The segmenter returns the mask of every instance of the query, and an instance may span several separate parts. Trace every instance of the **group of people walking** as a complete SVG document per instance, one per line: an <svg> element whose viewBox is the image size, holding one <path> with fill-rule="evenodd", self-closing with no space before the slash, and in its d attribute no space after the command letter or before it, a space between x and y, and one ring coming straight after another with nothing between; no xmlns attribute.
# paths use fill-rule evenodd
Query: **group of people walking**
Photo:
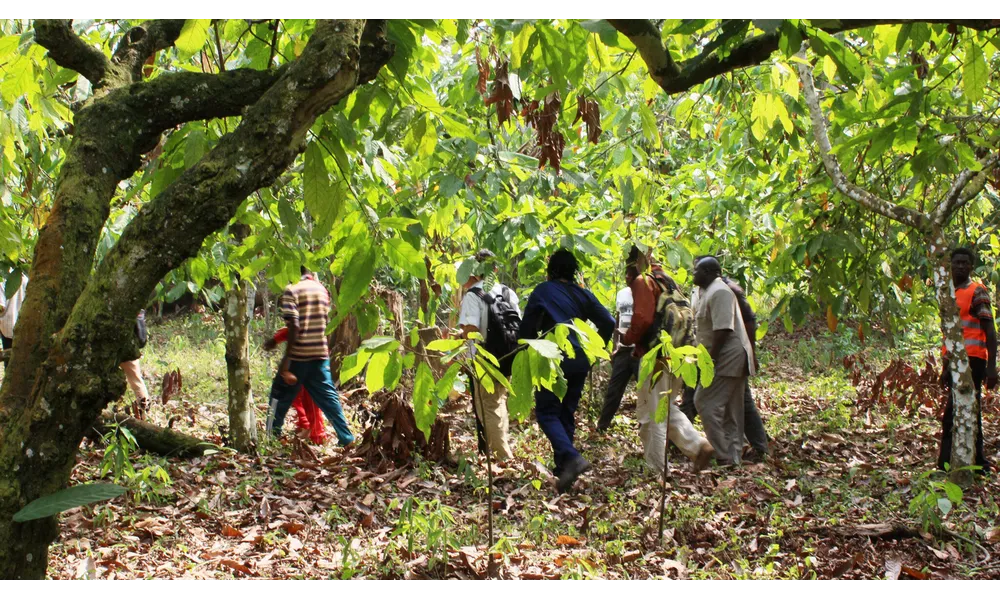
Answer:
<svg viewBox="0 0 1000 600"><path fill-rule="evenodd" d="M496 280L495 255L483 249L475 255L475 266L463 285L464 294L459 312L457 335L476 338L483 347L490 347L490 337L540 338L560 324L579 319L593 323L604 342L614 339L611 375L596 428L601 433L611 426L629 382L638 379L640 360L666 337L674 346L703 344L715 364L711 385L687 388L659 356L654 375L637 384L636 416L646 464L657 473L664 468L667 437L692 463L694 470L704 469L713 457L720 466L763 461L769 453L768 438L748 381L759 368L756 346L756 317L741 286L723 275L718 259L701 255L693 261L693 292L687 296L654 259L633 247L624 266L626 287L617 292L615 319L593 294L578 283L579 263L570 250L559 249L548 259L547 279L530 293L522 313L515 291ZM341 447L354 443L329 368L329 353L325 333L331 296L313 274L303 269L301 280L285 289L281 306L287 327L265 345L268 350L287 340L285 355L272 385L269 430L279 436L289 407L299 410L299 427L310 430L313 441L322 441L325 434L319 412L333 424ZM560 361L567 388L561 397L545 387L535 392L535 415L539 426L551 444L558 491L565 492L593 465L575 448L576 414L591 364L575 331L568 335L575 352ZM969 279L973 256L961 249L953 257L953 273L977 394L984 378L989 386L996 381L996 339L987 289ZM470 386L480 452L491 452L501 466L513 459L504 386ZM951 441L951 397L943 422L940 468L949 460ZM987 468L981 433L977 441L977 463ZM668 402L667 418L661 423L654 418L661 402ZM704 433L693 426L700 417ZM946 371L941 380L950 386ZM502 330L514 323L514 332ZM478 347L470 342L470 354Z"/></svg>
<svg viewBox="0 0 1000 600"><path fill-rule="evenodd" d="M616 293L617 320L578 280L579 264L572 252L563 248L550 255L546 281L533 288L521 313L519 299L512 289L496 281L495 255L484 249L475 255L475 267L465 282L456 335L476 339L498 357L507 375L512 357L495 350L498 340L536 339L575 319L592 322L605 344L614 339L611 375L596 428L601 433L611 426L629 382L638 379L641 358L667 338L675 346L703 344L715 365L710 385L687 388L659 356L654 374L638 384L636 414L646 464L657 473L664 468L667 437L701 471L713 457L721 465L763 461L768 454L768 439L748 381L760 369L755 344L757 320L741 286L724 276L718 259L699 255L693 263L693 291L688 297L653 258L633 246L625 264L626 287ZM320 444L327 438L320 413L333 425L339 445L347 448L354 442L331 372L327 335L330 295L314 274L303 267L300 280L285 288L280 307L286 326L264 345L269 351L285 341L285 351L271 389L267 430L279 437L289 408L296 406L299 427L308 430L311 440ZM563 357L560 364L566 386L561 398L545 387L534 392L537 424L551 443L558 491L565 492L593 465L575 448L576 412L592 365L575 330L568 338L575 352ZM984 381L989 389L997 384L996 356L997 342L989 293L983 284L970 280L975 255L965 248L952 252L951 271L977 400ZM471 385L480 452L491 452L502 465L512 459L505 388L499 384L491 386ZM8 296L0 286L0 336L4 350L11 349L14 328L27 285L26 276L17 290ZM938 468L945 469L951 459L953 406L949 392L944 414ZM121 364L141 406L149 401L138 360ZM987 472L991 467L984 448L980 410L975 462ZM145 323L141 312L135 328L142 347L145 341ZM945 359L941 383L950 390L954 382ZM661 402L668 402L667 418L661 423L654 419ZM692 425L700 416L704 434Z"/></svg>

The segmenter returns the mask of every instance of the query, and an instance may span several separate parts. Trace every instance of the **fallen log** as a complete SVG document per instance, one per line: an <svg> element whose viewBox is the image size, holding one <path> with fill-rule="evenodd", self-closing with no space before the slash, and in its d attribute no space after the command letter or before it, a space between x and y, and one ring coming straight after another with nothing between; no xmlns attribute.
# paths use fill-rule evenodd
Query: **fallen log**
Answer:
<svg viewBox="0 0 1000 600"><path fill-rule="evenodd" d="M219 450L218 446L204 440L122 414L104 412L101 421L93 428L102 435L110 430L113 425L117 424L126 428L130 431L141 449L168 457L189 458L203 456L206 450Z"/></svg>

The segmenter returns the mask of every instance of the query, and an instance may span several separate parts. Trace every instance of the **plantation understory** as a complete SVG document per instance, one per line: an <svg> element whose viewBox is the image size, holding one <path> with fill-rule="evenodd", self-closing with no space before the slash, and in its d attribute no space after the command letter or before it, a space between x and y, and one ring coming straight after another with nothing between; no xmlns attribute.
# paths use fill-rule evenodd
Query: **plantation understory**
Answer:
<svg viewBox="0 0 1000 600"><path fill-rule="evenodd" d="M50 578L485 578L777 578L1000 578L1000 511L996 478L978 482L942 516L941 475L924 476L936 459L939 425L928 406L911 413L883 403L861 411L847 373L839 364L847 335L808 327L791 335L776 330L762 340L763 374L752 382L774 455L767 463L692 473L683 457L673 449L664 543L657 543L658 478L645 467L636 430L633 387L607 436L594 429L607 374L606 363L595 374L595 391L585 393L578 424L579 448L595 465L569 495L557 495L547 470L549 445L533 420L510 426L515 460L495 473L495 571L488 572L485 460L476 454L474 424L467 398L454 399L439 413L451 427L451 450L458 464L450 466L423 461L377 473L360 456L345 454L331 443L319 448L292 441L268 446L257 459L227 451L187 461L144 455L136 463L129 494L110 503L75 509L60 516L61 534L51 551ZM184 387L165 404L153 407L151 421L216 441L225 418L225 369L218 346L219 319L192 314L153 327L143 367L154 383L176 367L183 373ZM106 446L84 442L73 482L97 481ZM353 427L378 404L350 383L342 392ZM255 350L254 399L265 397L271 366ZM995 405L988 398L984 415L988 455L994 457L998 432ZM872 361L884 363L889 351L866 350ZM155 479L156 464L169 473L169 485Z"/></svg>

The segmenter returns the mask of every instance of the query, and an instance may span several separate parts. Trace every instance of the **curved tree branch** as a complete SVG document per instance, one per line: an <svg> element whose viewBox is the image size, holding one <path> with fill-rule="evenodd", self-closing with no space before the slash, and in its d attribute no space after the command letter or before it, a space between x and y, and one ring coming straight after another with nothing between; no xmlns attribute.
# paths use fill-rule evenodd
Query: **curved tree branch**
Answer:
<svg viewBox="0 0 1000 600"><path fill-rule="evenodd" d="M108 60L102 52L83 41L72 29L72 20L66 19L39 19L34 22L35 36L35 42L48 50L48 55L56 64L77 72L88 79L95 86L104 79L107 72L111 66Z"/></svg>
<svg viewBox="0 0 1000 600"><path fill-rule="evenodd" d="M796 67L803 85L803 94L809 109L813 127L813 133L819 148L821 158L828 175L838 191L867 208L882 215L910 226L920 231L928 231L931 224L930 220L925 214L883 199L849 181L844 174L832 150L828 135L826 122L820 106L820 101L816 92L810 64L796 61Z"/></svg>
<svg viewBox="0 0 1000 600"><path fill-rule="evenodd" d="M938 222L943 225L953 214L977 196L984 189L987 182L990 170L1000 163L1000 153L995 153L986 157L980 161L982 168L968 183L968 185L963 184L963 188L951 207L941 218Z"/></svg>
<svg viewBox="0 0 1000 600"><path fill-rule="evenodd" d="M680 93L717 76L737 69L763 63L779 48L780 32L774 32L747 39L735 47L724 58L715 53L716 44L708 44L700 55L681 63L676 63L661 42L661 33L649 20L607 20L611 25L630 40L636 46L647 65L651 77L668 94ZM917 22L954 24L976 30L988 30L1000 28L1000 20L983 19L979 20L851 19L847 20L812 20L812 25L830 34L882 24L900 24Z"/></svg>
<svg viewBox="0 0 1000 600"><path fill-rule="evenodd" d="M147 59L156 52L172 46L180 34L184 24L185 19L169 19L165 20L157 20L129 29L125 34L116 49L112 58L113 63L121 68L123 73L128 73L129 82L141 81L142 77L141 72L142 66Z"/></svg>

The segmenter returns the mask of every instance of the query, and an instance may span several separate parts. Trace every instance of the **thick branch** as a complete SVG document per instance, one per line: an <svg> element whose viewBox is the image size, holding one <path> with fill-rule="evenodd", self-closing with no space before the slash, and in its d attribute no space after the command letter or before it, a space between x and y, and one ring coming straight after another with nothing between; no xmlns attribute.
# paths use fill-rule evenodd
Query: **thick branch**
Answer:
<svg viewBox="0 0 1000 600"><path fill-rule="evenodd" d="M983 167L973 179L965 186L951 210L942 220L940 224L943 224L957 211L977 196L984 188L988 180L990 170L1000 163L1000 153L995 153L980 161Z"/></svg>
<svg viewBox="0 0 1000 600"><path fill-rule="evenodd" d="M196 253L205 237L229 221L240 204L252 191L268 185L287 168L301 151L305 133L317 116L355 89L358 74L361 21L320 21L300 58L289 64L280 77L249 110L235 131L223 137L216 146L145 207L128 226L119 241L102 263L81 297L67 325L68 330L76 323L96 322L103 311L126 314L136 311L159 280L168 272ZM209 77L220 79L243 76L238 71L231 71ZM114 275L120 272L131 273L127 281Z"/></svg>
<svg viewBox="0 0 1000 600"><path fill-rule="evenodd" d="M381 69L393 55L395 47L387 38L386 20L368 20L363 31L360 47L361 58L358 79L358 85L374 80Z"/></svg>
<svg viewBox="0 0 1000 600"><path fill-rule="evenodd" d="M106 73L110 67L110 63L101 51L89 45L74 33L71 25L73 20L55 19L39 19L34 22L35 42L48 50L48 55L57 65L76 71L85 77L95 86L104 79Z"/></svg>
<svg viewBox="0 0 1000 600"><path fill-rule="evenodd" d="M810 65L797 62L796 67L803 85L803 93L810 112L814 136L818 145L823 164L836 189L846 196L875 212L915 228L920 231L927 231L930 225L930 219L924 214L914 210L885 200L850 182L843 173L833 152L827 131L827 127L814 84Z"/></svg>
<svg viewBox="0 0 1000 600"><path fill-rule="evenodd" d="M121 68L123 72L128 74L131 82L142 80L141 70L144 63L152 55L158 51L172 46L180 34L184 24L185 19L170 19L153 21L130 29L126 32L115 51L113 57L113 63Z"/></svg>
<svg viewBox="0 0 1000 600"><path fill-rule="evenodd" d="M759 64L765 61L779 48L780 32L769 33L751 38L738 45L722 58L715 52L715 44L709 44L701 55L679 64L671 58L668 50L662 45L660 32L649 20L608 20L611 25L632 41L645 61L651 77L668 94L680 93L719 75L741 68ZM987 30L1000 28L1000 21L987 19L975 20L854 19L850 20L815 20L813 25L830 34L882 24L897 24L917 22L954 24L975 30Z"/></svg>

